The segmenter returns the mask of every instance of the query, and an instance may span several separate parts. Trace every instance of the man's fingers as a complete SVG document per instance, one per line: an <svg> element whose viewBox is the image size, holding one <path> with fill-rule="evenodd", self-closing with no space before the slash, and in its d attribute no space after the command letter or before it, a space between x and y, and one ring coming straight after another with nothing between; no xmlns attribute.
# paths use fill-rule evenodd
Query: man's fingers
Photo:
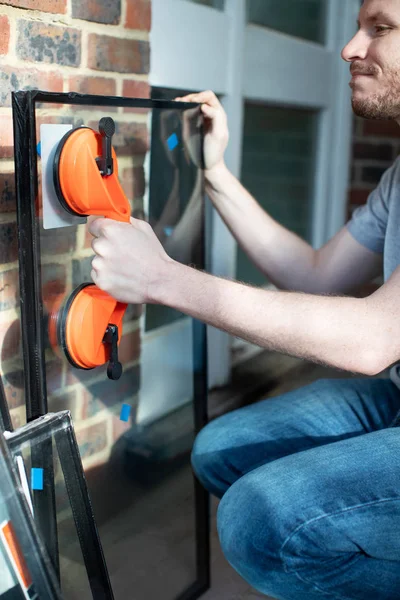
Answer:
<svg viewBox="0 0 400 600"><path fill-rule="evenodd" d="M94 252L99 256L104 256L104 253L102 249L103 244L101 239L97 237L96 237L92 240L91 245L91 246Z"/></svg>
<svg viewBox="0 0 400 600"><path fill-rule="evenodd" d="M92 272L95 272L97 277L99 269L101 261L101 260L99 257L95 256L92 260L91 266L92 268Z"/></svg>
<svg viewBox="0 0 400 600"><path fill-rule="evenodd" d="M96 219L90 222L88 228L90 233L95 237L99 237L102 233L107 223L107 219L103 218L96 218Z"/></svg>
<svg viewBox="0 0 400 600"><path fill-rule="evenodd" d="M185 96L180 98L180 101L185 102L206 103L217 108L221 106L219 101L214 92L207 90L207 91L191 94Z"/></svg>
<svg viewBox="0 0 400 600"><path fill-rule="evenodd" d="M217 116L218 112L216 108L211 106L207 104L202 104L201 110L205 116L211 119L213 119Z"/></svg>

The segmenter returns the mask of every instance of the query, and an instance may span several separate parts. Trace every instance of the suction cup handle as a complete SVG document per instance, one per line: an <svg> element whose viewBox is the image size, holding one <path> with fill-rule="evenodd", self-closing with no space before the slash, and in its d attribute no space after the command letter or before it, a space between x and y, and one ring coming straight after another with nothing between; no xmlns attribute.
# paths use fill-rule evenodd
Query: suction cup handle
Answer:
<svg viewBox="0 0 400 600"><path fill-rule="evenodd" d="M107 375L109 379L113 380L117 380L121 377L122 373L122 366L118 359L118 327L113 324L109 324L104 337L103 342L111 345L111 353L109 363L107 370Z"/></svg>
<svg viewBox="0 0 400 600"><path fill-rule="evenodd" d="M100 171L103 176L109 176L113 174L112 142L112 137L115 132L115 125L114 120L110 117L103 117L99 122L99 132L102 137L102 156L97 158L96 161Z"/></svg>

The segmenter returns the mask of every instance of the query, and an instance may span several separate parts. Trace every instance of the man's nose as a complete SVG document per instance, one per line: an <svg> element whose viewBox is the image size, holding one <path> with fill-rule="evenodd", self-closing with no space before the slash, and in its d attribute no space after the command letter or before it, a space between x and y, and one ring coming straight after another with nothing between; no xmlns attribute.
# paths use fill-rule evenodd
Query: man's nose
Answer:
<svg viewBox="0 0 400 600"><path fill-rule="evenodd" d="M369 44L369 39L366 33L361 29L357 33L351 40L343 49L341 55L343 59L347 62L353 62L356 60L363 60L367 57Z"/></svg>

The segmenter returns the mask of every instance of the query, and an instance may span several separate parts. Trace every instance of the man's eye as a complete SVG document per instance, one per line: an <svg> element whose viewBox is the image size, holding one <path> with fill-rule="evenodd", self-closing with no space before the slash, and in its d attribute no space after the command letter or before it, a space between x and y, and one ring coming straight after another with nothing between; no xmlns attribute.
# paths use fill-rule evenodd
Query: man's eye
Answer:
<svg viewBox="0 0 400 600"><path fill-rule="evenodd" d="M378 34L387 33L385 32L390 31L390 28L386 26L378 26L378 25L374 27L376 33Z"/></svg>

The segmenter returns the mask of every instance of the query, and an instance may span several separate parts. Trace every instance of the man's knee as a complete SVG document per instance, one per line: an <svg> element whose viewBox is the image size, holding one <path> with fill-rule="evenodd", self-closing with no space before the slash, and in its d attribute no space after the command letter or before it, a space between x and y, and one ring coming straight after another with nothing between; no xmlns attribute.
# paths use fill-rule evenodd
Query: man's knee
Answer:
<svg viewBox="0 0 400 600"><path fill-rule="evenodd" d="M280 557L280 549L284 541L284 529L279 512L281 501L278 497L274 498L257 484L257 477L254 473L250 473L237 481L226 493L219 504L217 519L218 531L221 547L228 562L251 584L260 589L261 581L265 582L283 569Z"/></svg>
<svg viewBox="0 0 400 600"><path fill-rule="evenodd" d="M229 414L217 419L208 424L197 436L193 446L191 459L193 470L204 487L218 497L222 497L226 490L230 486L227 470L227 456L229 453L231 444L230 439L232 435Z"/></svg>

